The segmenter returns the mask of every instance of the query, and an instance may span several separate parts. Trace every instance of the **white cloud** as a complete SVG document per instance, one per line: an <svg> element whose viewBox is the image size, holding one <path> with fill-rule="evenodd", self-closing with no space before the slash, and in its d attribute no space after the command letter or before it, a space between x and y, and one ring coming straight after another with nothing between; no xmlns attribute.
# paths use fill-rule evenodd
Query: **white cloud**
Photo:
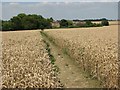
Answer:
<svg viewBox="0 0 120 90"><path fill-rule="evenodd" d="M3 2L46 2L44 3L49 2L119 2L119 0L44 0L46 1L42 0L0 0Z"/></svg>
<svg viewBox="0 0 120 90"><path fill-rule="evenodd" d="M63 3L68 4L72 2L66 1Z"/></svg>
<svg viewBox="0 0 120 90"><path fill-rule="evenodd" d="M42 3L46 5L46 4L50 3L47 1L43 1Z"/></svg>
<svg viewBox="0 0 120 90"><path fill-rule="evenodd" d="M15 3L2 3L3 5L2 4L3 14L3 19L5 19L6 20L11 18L11 17L16 15L20 13L32 14L36 14L41 15L48 18L51 17L53 17L55 19L59 19L64 18L69 19L78 18L82 19L87 18L98 18L105 17L111 19L116 19L118 14L117 15L118 10L117 7L117 3L94 3L96 2L88 3L84 2L80 3L76 2L77 3L66 2L66 5L65 2L44 2L46 3L41 2L31 3L32 2L28 3L17 3L13 2Z"/></svg>
<svg viewBox="0 0 120 90"><path fill-rule="evenodd" d="M13 2L9 3L9 5L18 5L20 4L16 2Z"/></svg>
<svg viewBox="0 0 120 90"><path fill-rule="evenodd" d="M53 2L48 2L48 1L39 2L40 5L53 5ZM56 2L56 3L60 3L60 2ZM55 3L55 2L54 3Z"/></svg>

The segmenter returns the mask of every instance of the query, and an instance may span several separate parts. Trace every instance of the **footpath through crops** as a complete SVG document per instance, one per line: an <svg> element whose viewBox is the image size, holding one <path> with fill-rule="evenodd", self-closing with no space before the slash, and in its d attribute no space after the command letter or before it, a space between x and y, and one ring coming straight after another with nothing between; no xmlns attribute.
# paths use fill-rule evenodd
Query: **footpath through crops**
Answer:
<svg viewBox="0 0 120 90"><path fill-rule="evenodd" d="M118 87L118 69L119 71L118 63L119 65L118 56L118 25L113 25L104 27L86 28L77 28L67 29L51 30L47 30L44 32L48 38L63 50L65 54L69 55L70 57L74 59L74 61L78 63L80 68L81 69L88 73L89 73L92 78L95 78L100 81L104 88L105 87Z"/></svg>

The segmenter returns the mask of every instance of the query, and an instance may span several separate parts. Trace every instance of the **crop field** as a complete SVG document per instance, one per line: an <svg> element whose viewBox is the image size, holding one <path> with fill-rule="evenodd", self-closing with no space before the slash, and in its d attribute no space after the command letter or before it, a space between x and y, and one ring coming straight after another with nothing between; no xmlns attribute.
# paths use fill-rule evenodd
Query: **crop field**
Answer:
<svg viewBox="0 0 120 90"><path fill-rule="evenodd" d="M76 61L84 71L89 73L92 78L96 78L98 80L102 83L103 87L118 87L118 25L113 25L109 26L102 27L86 28L73 28L71 29L47 30L44 32L50 40L59 46L62 50Z"/></svg>
<svg viewBox="0 0 120 90"><path fill-rule="evenodd" d="M45 43L44 43L39 31L19 31L15 32L2 32L2 70L2 86L8 88L21 88L32 87L41 88L48 88L61 87L61 85L58 78L57 78L56 74L53 69L54 67L51 63L50 58L47 51L45 47L46 47Z"/></svg>
<svg viewBox="0 0 120 90"><path fill-rule="evenodd" d="M56 48L58 48L62 49L63 54L65 54L71 58L75 62L76 62L80 69L81 69L89 74L89 77L98 81L101 83L102 87L118 87L118 63L119 65L118 58L118 25L112 25L108 26L100 27L82 28L78 28L60 29L49 29L42 31L44 34L56 47L52 47L54 53L56 53ZM58 74L55 70L55 65L51 63L51 59L50 54L48 51L47 43L45 43L46 40L40 32L40 30L32 30L28 31L18 31L4 32L0 32L0 35L2 35L2 68L2 86L8 88L23 88L30 87L35 88L33 87L42 88L51 88L62 87L65 85L63 84L58 76ZM75 73L78 71L73 69L77 68L75 65L73 68L68 66L73 66L72 63L69 65L64 61L62 60L68 60L67 63L69 62L68 58L64 58L64 56L61 56L61 60L59 52L57 53L55 57L57 57L58 62L65 63L65 68L62 63L58 66L62 66L63 70L67 70L69 71L63 71L66 72L71 73L70 77L66 76L64 77L75 78L75 80L73 80L71 79L72 84L68 84L71 82L69 81L67 85L79 85L78 87L82 87L86 86L90 88L89 86L92 86L91 79L85 79L83 74ZM74 72L72 71L70 72L69 69L76 71ZM63 79L67 79L62 81L66 81L69 79L65 78ZM77 77L78 74L79 76L78 78L73 77L75 76ZM89 83L86 82L86 80L89 80ZM80 84L82 82L85 84ZM79 81L74 81L77 80L79 80Z"/></svg>

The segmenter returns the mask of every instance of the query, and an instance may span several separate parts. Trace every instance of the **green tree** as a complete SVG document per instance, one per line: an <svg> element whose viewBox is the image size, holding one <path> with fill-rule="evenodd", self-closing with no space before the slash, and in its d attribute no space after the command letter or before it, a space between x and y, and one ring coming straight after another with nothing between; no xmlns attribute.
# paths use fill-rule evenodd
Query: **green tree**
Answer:
<svg viewBox="0 0 120 90"><path fill-rule="evenodd" d="M68 27L73 27L73 22L70 20L66 21L68 22Z"/></svg>
<svg viewBox="0 0 120 90"><path fill-rule="evenodd" d="M93 27L95 25L89 20L87 20L85 24L85 27Z"/></svg>
<svg viewBox="0 0 120 90"><path fill-rule="evenodd" d="M37 16L39 15L32 14L34 15L28 15L23 18L23 23L22 21L23 25L23 28L26 29L38 29L39 27L39 20L44 18Z"/></svg>
<svg viewBox="0 0 120 90"><path fill-rule="evenodd" d="M52 28L51 21L50 21L46 19L45 20L44 18L43 23L44 21L43 26L48 29L51 28Z"/></svg>
<svg viewBox="0 0 120 90"><path fill-rule="evenodd" d="M88 20L87 22L86 20L86 25L91 25L92 23L92 22Z"/></svg>
<svg viewBox="0 0 120 90"><path fill-rule="evenodd" d="M27 15L23 13L19 14L18 15L13 17L13 18L10 19L12 28L15 30L30 29L39 29L52 28L51 26L52 18L48 19L43 18L41 15L31 14Z"/></svg>
<svg viewBox="0 0 120 90"><path fill-rule="evenodd" d="M22 13L18 14L18 17L22 18L21 19L25 17L27 15L25 13Z"/></svg>
<svg viewBox="0 0 120 90"><path fill-rule="evenodd" d="M52 28L51 22L47 19L43 19L39 21L39 29L43 30L46 29Z"/></svg>
<svg viewBox="0 0 120 90"><path fill-rule="evenodd" d="M109 24L108 20L103 19L101 22L101 25L104 26L109 26Z"/></svg>
<svg viewBox="0 0 120 90"><path fill-rule="evenodd" d="M23 19L24 23L23 21L24 25L24 29L41 29L42 30L46 28L52 28L51 25L51 21L48 19L43 18L41 15L37 15L33 14L32 15L28 15L25 17Z"/></svg>
<svg viewBox="0 0 120 90"><path fill-rule="evenodd" d="M12 26L12 28L17 30L22 29L21 20L19 17L15 16L12 18L11 17L11 21L10 19Z"/></svg>
<svg viewBox="0 0 120 90"><path fill-rule="evenodd" d="M60 27L64 28L68 27L68 21L64 19L63 18L60 22Z"/></svg>
<svg viewBox="0 0 120 90"><path fill-rule="evenodd" d="M23 26L23 18L26 17L26 14L22 13L20 15L19 13L16 17L15 15L14 17L10 19L12 26L13 29L16 30L24 29Z"/></svg>
<svg viewBox="0 0 120 90"><path fill-rule="evenodd" d="M2 31L7 31L12 30L12 26L10 21L2 21Z"/></svg>
<svg viewBox="0 0 120 90"><path fill-rule="evenodd" d="M55 20L51 17L47 19L49 22L53 22Z"/></svg>

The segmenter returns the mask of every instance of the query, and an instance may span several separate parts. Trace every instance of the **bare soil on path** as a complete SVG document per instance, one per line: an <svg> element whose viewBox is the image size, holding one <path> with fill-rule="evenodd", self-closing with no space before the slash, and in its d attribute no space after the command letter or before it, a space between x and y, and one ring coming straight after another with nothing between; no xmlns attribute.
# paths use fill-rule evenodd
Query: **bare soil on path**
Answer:
<svg viewBox="0 0 120 90"><path fill-rule="evenodd" d="M100 82L99 82L95 79L91 79L89 75L89 74L86 73L81 70L79 66L75 61L76 60L74 60L68 56L69 55L63 53L63 50L62 50L57 46L53 43L48 40L48 38L44 37L44 39L48 44L49 42L51 53L54 57L56 61L55 60L55 65L59 68L59 72L58 77L63 85L65 86L63 87L70 88L100 88L101 86L100 87Z"/></svg>

